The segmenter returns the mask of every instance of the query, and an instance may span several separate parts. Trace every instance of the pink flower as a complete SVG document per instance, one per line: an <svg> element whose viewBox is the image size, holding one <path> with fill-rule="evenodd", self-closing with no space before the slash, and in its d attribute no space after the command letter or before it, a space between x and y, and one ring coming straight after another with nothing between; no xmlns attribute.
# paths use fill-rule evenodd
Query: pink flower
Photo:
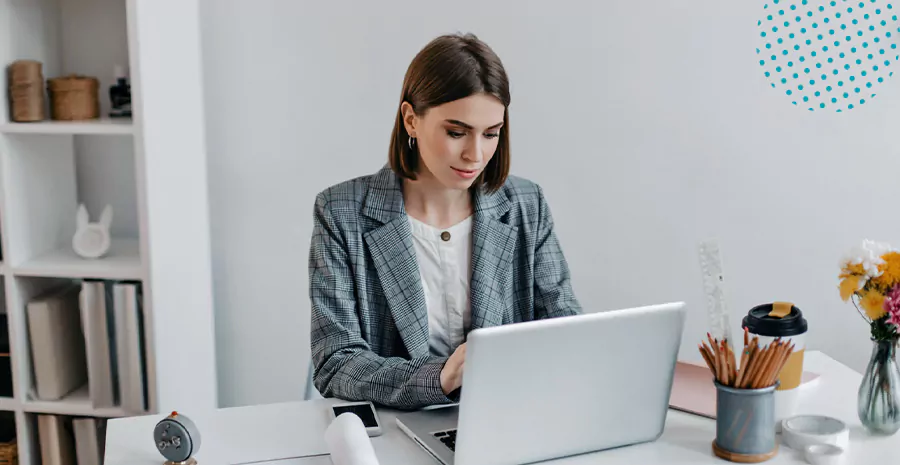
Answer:
<svg viewBox="0 0 900 465"><path fill-rule="evenodd" d="M886 297L884 305L884 308L888 315L887 323L892 324L900 328L900 285L896 285Z"/></svg>

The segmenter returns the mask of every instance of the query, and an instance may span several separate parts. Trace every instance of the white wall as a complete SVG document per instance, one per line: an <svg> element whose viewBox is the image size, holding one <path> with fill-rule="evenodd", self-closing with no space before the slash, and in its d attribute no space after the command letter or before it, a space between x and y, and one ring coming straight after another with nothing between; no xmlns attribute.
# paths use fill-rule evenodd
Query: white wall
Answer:
<svg viewBox="0 0 900 465"><path fill-rule="evenodd" d="M889 200L900 198L900 149L896 137L900 114L900 82L890 79L867 105L845 113L799 110L763 76L754 48L761 46L757 20L764 18L763 1L728 2L714 1L497 2L465 1L434 5L420 2L319 2L206 0L202 7L220 400L226 406L300 399L308 356L307 256L314 194L332 183L378 169L386 159L388 140L403 75L411 58L431 37L444 32L473 31L488 42L504 60L512 80L511 130L515 172L545 186L572 269L577 294L590 311L682 299L692 305L682 355L696 359L696 345L707 329L696 247L701 240L717 236L723 249L735 330L742 314L758 303L790 299L804 310L810 321L810 344L861 371L869 353L868 331L851 307L840 302L836 287L837 262L847 248L868 237L900 244L899 223Z"/></svg>

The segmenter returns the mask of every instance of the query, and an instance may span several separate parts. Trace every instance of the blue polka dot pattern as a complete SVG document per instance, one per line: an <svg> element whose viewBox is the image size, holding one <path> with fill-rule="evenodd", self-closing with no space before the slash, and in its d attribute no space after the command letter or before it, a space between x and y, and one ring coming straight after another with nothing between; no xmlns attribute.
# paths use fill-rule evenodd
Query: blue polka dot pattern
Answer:
<svg viewBox="0 0 900 465"><path fill-rule="evenodd" d="M805 0L764 0L762 19L758 20L759 31L757 52L759 64L772 87L787 98L794 105L810 111L825 110L840 112L857 109L876 97L876 89L892 76L895 68L900 68L897 39L900 35L900 23L898 19L900 0L823 0L812 2Z"/></svg>

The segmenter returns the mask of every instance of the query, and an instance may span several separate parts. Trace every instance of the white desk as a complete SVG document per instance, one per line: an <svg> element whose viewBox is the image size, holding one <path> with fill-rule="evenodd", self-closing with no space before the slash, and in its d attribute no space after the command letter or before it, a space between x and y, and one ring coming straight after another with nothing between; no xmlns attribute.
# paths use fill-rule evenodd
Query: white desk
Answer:
<svg viewBox="0 0 900 465"><path fill-rule="evenodd" d="M209 412L183 412L196 421L203 435L200 452L196 457L200 465L236 465L244 462L232 460L241 456L259 461L262 455L302 458L264 462L269 465L331 465L322 437L329 420L326 407L335 400L322 400L222 409ZM845 457L845 464L887 463L900 453L900 434L890 437L871 437L864 432L856 415L857 390L861 379L860 374L818 352L808 352L805 369L822 375L814 384L804 387L797 413L814 413L832 416L849 424L851 429L851 446ZM726 464L711 453L711 443L715 436L715 421L670 409L664 435L657 442L551 461L553 465L712 464ZM106 465L161 465L162 458L155 449L151 437L153 427L163 415L110 420L107 432ZM394 423L395 411L381 410L380 414L386 432L372 441L381 465L435 465L435 461L402 433ZM242 422L253 423L247 430L252 434L266 428L274 438L266 443L255 440L242 440L236 425ZM765 463L774 465L806 463L798 452L782 446L777 457Z"/></svg>

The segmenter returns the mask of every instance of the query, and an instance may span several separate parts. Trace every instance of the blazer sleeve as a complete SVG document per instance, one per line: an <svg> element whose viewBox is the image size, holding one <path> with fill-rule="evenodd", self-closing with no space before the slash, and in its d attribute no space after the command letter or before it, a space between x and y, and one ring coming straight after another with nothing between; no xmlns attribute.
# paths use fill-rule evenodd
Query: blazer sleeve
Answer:
<svg viewBox="0 0 900 465"><path fill-rule="evenodd" d="M569 267L558 239L554 230L554 223L550 209L542 190L538 186L538 222L536 243L534 255L534 278L535 318L539 319L573 315L582 313L582 309L573 291Z"/></svg>
<svg viewBox="0 0 900 465"><path fill-rule="evenodd" d="M399 409L415 409L427 406L453 402L443 392L440 383L440 373L448 357L426 356L409 359L398 357L382 357L375 353L361 334L357 312L366 311L358 306L350 258L345 242L334 217L327 208L327 202L321 194L317 198L314 210L314 224L309 257L309 288L311 304L311 333L310 340L315 386L323 396L358 401L366 400L378 404Z"/></svg>

